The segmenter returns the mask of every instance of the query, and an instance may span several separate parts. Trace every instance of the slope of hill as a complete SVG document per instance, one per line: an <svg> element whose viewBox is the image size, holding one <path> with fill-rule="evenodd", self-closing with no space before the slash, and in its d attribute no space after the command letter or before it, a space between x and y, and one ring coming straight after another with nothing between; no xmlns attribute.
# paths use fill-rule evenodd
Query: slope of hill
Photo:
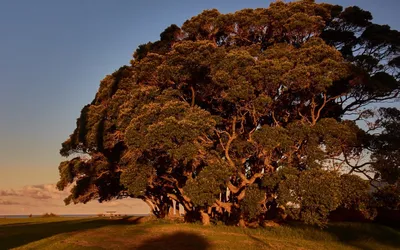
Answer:
<svg viewBox="0 0 400 250"><path fill-rule="evenodd" d="M133 217L122 219L115 219L93 218L86 219L78 218L41 218L19 219L0 219L0 249L128 249L195 249L199 250L220 249L351 249L398 249L400 245L400 231L391 228L374 224L340 223L330 224L328 228L324 230L295 224L270 228L246 229L236 227L220 226L205 227L197 224L189 224L160 220L152 221L145 217Z"/></svg>

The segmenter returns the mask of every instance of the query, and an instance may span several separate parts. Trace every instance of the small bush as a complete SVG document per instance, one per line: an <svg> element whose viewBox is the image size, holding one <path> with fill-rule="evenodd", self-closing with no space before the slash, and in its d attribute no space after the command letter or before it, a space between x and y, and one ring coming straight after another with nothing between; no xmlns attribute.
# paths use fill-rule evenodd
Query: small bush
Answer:
<svg viewBox="0 0 400 250"><path fill-rule="evenodd" d="M53 213L46 213L41 216L43 218L53 217L57 217L59 216Z"/></svg>

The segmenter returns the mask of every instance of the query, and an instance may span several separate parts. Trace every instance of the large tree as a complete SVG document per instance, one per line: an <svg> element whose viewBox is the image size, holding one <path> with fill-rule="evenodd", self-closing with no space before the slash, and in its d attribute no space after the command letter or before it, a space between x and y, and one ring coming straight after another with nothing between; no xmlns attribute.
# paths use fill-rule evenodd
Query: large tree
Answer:
<svg viewBox="0 0 400 250"><path fill-rule="evenodd" d="M357 126L355 119L343 119L349 115L372 103L395 98L399 91L399 33L388 26L373 24L371 14L356 7L346 8L304 0L289 3L275 2L267 8L247 9L224 15L215 10L207 10L185 22L181 28L173 24L161 34L160 40L139 46L130 65L124 66L103 80L93 102L83 108L75 132L62 144L61 155L71 158L60 164L59 189L74 184L66 203L83 203L96 199L103 201L126 196L143 199L158 217L167 216L173 200L184 206L188 219L201 219L205 225L212 219L244 225L256 223L268 218L291 216L309 223L323 225L330 211L342 206L350 206L369 189L361 178L344 172L342 163L360 155L370 145L368 134ZM357 166L347 166L352 174Z"/></svg>

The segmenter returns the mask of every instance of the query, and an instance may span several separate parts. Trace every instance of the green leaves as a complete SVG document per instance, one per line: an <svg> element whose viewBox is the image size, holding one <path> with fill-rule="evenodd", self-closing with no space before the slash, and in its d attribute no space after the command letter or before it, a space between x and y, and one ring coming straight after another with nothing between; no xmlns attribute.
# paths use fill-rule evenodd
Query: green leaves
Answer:
<svg viewBox="0 0 400 250"><path fill-rule="evenodd" d="M199 156L199 151L204 150L207 145L203 142L207 139L207 135L211 134L215 123L209 113L197 107L191 108L187 103L179 101L170 101L163 104L154 103L150 105L143 107L142 111L142 115L132 121L126 132L126 137L128 145L143 151L156 149L165 151L175 159L189 161L195 159Z"/></svg>
<svg viewBox="0 0 400 250"><path fill-rule="evenodd" d="M221 15L217 9L213 9L211 10L207 10L203 11L200 15L193 17L189 20L188 20L183 24L182 29L187 33L190 40L200 40L213 39L216 34L217 34L218 30L218 17Z"/></svg>
<svg viewBox="0 0 400 250"><path fill-rule="evenodd" d="M371 145L371 149L372 153L371 158L373 162L372 164L372 168L379 173L379 178L388 183L394 185L400 185L400 137L399 133L400 125L400 110L393 108L380 108L380 119L378 119L377 123L381 129L383 129L382 133L372 136Z"/></svg>
<svg viewBox="0 0 400 250"><path fill-rule="evenodd" d="M362 212L366 215L369 215L370 211L368 210L371 204L371 200L370 187L368 181L362 179L361 177L354 175L345 174L340 177L341 183L341 192L342 198L341 204L344 208L357 210Z"/></svg>
<svg viewBox="0 0 400 250"><path fill-rule="evenodd" d="M279 127L273 127L265 126L258 130L256 131L254 135L254 140L259 143L261 147L262 147L267 151L271 151L278 147L282 149L287 149L293 142L288 132L285 128Z"/></svg>
<svg viewBox="0 0 400 250"><path fill-rule="evenodd" d="M304 171L298 176L290 176L280 184L279 191L278 202L286 207L289 215L296 219L299 219L308 224L315 224L322 226L326 223L329 212L335 210L341 203L341 197L340 193L341 187L341 183L338 174L318 169Z"/></svg>
<svg viewBox="0 0 400 250"><path fill-rule="evenodd" d="M204 167L195 177L189 179L186 184L184 188L184 192L190 197L195 206L210 206L215 203L215 200L220 198L220 194L226 190L226 183L229 179L232 174L229 170L227 166L222 162L217 162Z"/></svg>
<svg viewBox="0 0 400 250"><path fill-rule="evenodd" d="M139 164L134 165L129 165L121 175L120 180L122 185L127 189L128 193L134 197L144 197L146 193L146 189L151 182L151 178L154 178L155 172L151 166Z"/></svg>
<svg viewBox="0 0 400 250"><path fill-rule="evenodd" d="M263 207L266 201L266 195L265 190L259 188L258 185L252 185L246 189L246 192L245 197L241 202L240 204L242 208L245 215L246 216L250 219L254 219L258 215L265 211Z"/></svg>

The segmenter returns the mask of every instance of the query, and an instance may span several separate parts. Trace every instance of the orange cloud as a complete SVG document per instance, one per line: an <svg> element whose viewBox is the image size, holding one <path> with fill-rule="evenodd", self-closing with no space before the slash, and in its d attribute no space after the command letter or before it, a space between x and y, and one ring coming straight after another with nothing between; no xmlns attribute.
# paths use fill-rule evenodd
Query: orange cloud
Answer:
<svg viewBox="0 0 400 250"><path fill-rule="evenodd" d="M18 194L15 190L11 189L9 190L0 190L0 197L5 196L18 196Z"/></svg>
<svg viewBox="0 0 400 250"><path fill-rule="evenodd" d="M19 205L20 203L7 200L0 199L0 205Z"/></svg>
<svg viewBox="0 0 400 250"><path fill-rule="evenodd" d="M107 202L99 203L96 201L89 202L86 204L81 204L65 206L63 199L68 196L68 190L58 191L55 184L44 184L42 185L29 185L17 190L0 190L0 214L6 215L25 214L37 214L50 213L50 212L58 214L93 214L104 213L109 209L121 214L145 214L149 213L149 208L144 202L138 199L117 199Z"/></svg>

